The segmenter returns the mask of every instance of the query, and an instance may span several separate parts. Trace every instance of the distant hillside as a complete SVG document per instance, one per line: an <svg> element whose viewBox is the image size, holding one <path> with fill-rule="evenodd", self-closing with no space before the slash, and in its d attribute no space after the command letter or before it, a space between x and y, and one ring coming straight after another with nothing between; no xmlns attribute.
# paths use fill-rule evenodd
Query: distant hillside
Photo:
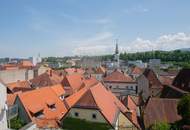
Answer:
<svg viewBox="0 0 190 130"><path fill-rule="evenodd" d="M183 49L179 49L182 51L190 51L190 48L181 48Z"/></svg>

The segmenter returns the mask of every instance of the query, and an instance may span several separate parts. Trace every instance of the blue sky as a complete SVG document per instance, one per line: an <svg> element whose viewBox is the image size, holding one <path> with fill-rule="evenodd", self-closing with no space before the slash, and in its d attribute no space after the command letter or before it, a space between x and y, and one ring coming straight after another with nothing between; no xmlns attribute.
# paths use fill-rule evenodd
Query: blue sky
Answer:
<svg viewBox="0 0 190 130"><path fill-rule="evenodd" d="M162 49L160 50L170 50L178 48L183 48L190 47L190 1L188 0L0 0L0 57L10 56L11 57L22 57L35 56L39 53L43 56L57 56L80 55L96 55L113 53L114 43L114 39L119 39L120 51L134 52L141 51Z"/></svg>

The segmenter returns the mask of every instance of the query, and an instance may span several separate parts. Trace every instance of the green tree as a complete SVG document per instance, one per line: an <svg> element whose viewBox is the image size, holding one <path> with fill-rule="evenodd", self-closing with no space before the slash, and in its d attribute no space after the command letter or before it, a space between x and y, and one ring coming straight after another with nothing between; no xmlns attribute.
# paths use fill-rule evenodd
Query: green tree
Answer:
<svg viewBox="0 0 190 130"><path fill-rule="evenodd" d="M183 96L179 102L177 108L178 114L181 115L183 123L187 125L188 124L189 126L190 122L190 94Z"/></svg>
<svg viewBox="0 0 190 130"><path fill-rule="evenodd" d="M11 119L10 123L10 127L13 129L16 129L17 130L23 127L25 124L19 117L14 117L16 118Z"/></svg>
<svg viewBox="0 0 190 130"><path fill-rule="evenodd" d="M155 123L155 124L151 126L150 130L170 130L170 127L172 127L168 124L164 122L158 122L160 123Z"/></svg>

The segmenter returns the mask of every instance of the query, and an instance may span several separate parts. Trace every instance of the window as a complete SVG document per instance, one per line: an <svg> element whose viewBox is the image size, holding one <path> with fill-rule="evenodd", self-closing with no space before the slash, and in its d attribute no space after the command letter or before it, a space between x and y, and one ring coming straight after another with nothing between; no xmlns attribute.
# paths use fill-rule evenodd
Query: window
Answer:
<svg viewBox="0 0 190 130"><path fill-rule="evenodd" d="M51 110L55 110L56 108L55 104L51 104L53 105L48 105L48 106Z"/></svg>
<svg viewBox="0 0 190 130"><path fill-rule="evenodd" d="M64 99L64 95L61 95L60 98L63 102Z"/></svg>
<svg viewBox="0 0 190 130"><path fill-rule="evenodd" d="M43 111L40 111L36 113L33 115L37 118L43 118L44 116Z"/></svg>
<svg viewBox="0 0 190 130"><path fill-rule="evenodd" d="M132 89L133 89L133 86L129 87Z"/></svg>
<svg viewBox="0 0 190 130"><path fill-rule="evenodd" d="M77 117L80 115L78 114L80 113L76 112L73 114Z"/></svg>
<svg viewBox="0 0 190 130"><path fill-rule="evenodd" d="M92 114L92 118L95 119L96 119L96 114Z"/></svg>

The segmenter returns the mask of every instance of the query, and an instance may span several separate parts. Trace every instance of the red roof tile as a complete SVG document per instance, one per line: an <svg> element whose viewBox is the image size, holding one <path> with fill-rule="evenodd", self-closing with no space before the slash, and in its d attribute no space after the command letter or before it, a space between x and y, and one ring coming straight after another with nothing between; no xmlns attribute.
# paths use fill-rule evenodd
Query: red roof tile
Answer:
<svg viewBox="0 0 190 130"><path fill-rule="evenodd" d="M143 73L143 69L139 68L140 67L135 66L132 70L131 74L138 74L139 75Z"/></svg>
<svg viewBox="0 0 190 130"><path fill-rule="evenodd" d="M63 78L55 73L53 72L55 71L51 70L49 71L44 73L30 80L30 83L31 81L33 87L42 87L55 85L61 83Z"/></svg>
<svg viewBox="0 0 190 130"><path fill-rule="evenodd" d="M63 84L55 84L57 85L50 86L53 91L55 92L58 97L59 97L65 94L66 93L62 85Z"/></svg>
<svg viewBox="0 0 190 130"><path fill-rule="evenodd" d="M66 114L67 110L67 109L62 101L60 100L52 89L53 88L48 87L44 87L42 88L26 92L19 94L18 95L18 96L26 111L31 120L37 124L39 126L47 127L47 125L50 120L50 124L52 120L56 121L60 119ZM36 117L31 113L35 113L41 111L39 110L43 110L43 113L44 117ZM55 109L53 110L48 107L48 103L53 104L51 103L55 103ZM48 123L41 124L41 120L45 120L45 122L48 122Z"/></svg>
<svg viewBox="0 0 190 130"><path fill-rule="evenodd" d="M31 90L32 89L31 86L30 82L25 80L23 81L19 81L6 84L6 85L10 91L14 93L14 92Z"/></svg>
<svg viewBox="0 0 190 130"><path fill-rule="evenodd" d="M148 128L148 127L156 122L163 122L163 121L167 123L174 123L176 121L181 119L181 118L177 113L177 106L178 100L174 99L158 98L150 98L147 105L146 106L144 112L144 123L146 128Z"/></svg>
<svg viewBox="0 0 190 130"><path fill-rule="evenodd" d="M123 73L118 70L115 70L115 71L111 73L111 74L104 78L104 82L134 82L132 78L126 74Z"/></svg>
<svg viewBox="0 0 190 130"><path fill-rule="evenodd" d="M99 83L95 85L90 87L89 88L85 87L78 92L72 95L65 100L70 104L70 108L71 107L90 108L99 109L100 111L106 119L111 125L114 125L119 112L125 113L129 111L117 98L117 97L105 88L101 83ZM133 120L132 118L132 121L134 124Z"/></svg>

